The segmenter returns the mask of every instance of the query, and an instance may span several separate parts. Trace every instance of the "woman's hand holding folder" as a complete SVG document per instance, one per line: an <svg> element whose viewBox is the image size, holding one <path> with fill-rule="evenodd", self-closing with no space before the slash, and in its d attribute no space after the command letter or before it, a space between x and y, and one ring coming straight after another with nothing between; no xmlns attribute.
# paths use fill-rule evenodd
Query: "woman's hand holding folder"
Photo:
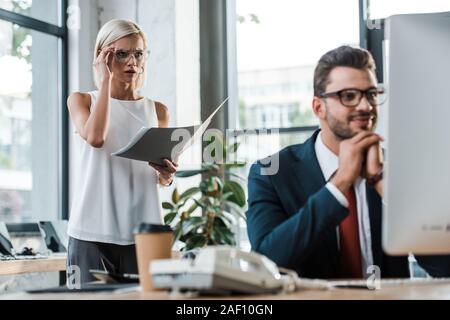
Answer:
<svg viewBox="0 0 450 320"><path fill-rule="evenodd" d="M174 174L177 170L178 164L174 163L167 159L163 160L166 166L161 166L156 164L150 163L148 164L155 169L158 175L160 184L167 186L172 184L173 180L173 176Z"/></svg>

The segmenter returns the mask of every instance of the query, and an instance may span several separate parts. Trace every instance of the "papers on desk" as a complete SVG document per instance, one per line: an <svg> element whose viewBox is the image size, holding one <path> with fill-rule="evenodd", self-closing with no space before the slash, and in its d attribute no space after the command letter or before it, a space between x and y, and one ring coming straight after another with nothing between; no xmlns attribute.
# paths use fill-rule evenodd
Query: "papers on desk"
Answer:
<svg viewBox="0 0 450 320"><path fill-rule="evenodd" d="M214 116L228 100L227 97L216 109L201 125L175 128L152 128L144 127L139 130L135 136L131 139L127 145L112 154L113 156L117 156L134 160L144 161L163 166L165 166L163 159L168 159L176 163L180 155L193 144L197 139L201 138L203 134L209 126L211 121Z"/></svg>

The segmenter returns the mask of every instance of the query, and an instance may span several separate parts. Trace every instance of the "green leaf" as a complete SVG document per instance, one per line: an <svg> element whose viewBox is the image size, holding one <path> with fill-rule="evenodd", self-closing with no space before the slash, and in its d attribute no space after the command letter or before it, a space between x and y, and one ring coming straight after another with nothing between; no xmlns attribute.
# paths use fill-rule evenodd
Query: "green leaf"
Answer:
<svg viewBox="0 0 450 320"><path fill-rule="evenodd" d="M204 180L200 183L200 189L203 194L207 196L217 197L221 194L223 187L224 184L222 179L221 178L216 176L212 176Z"/></svg>
<svg viewBox="0 0 450 320"><path fill-rule="evenodd" d="M222 210L220 216L221 216L232 224L233 225L238 223L236 216L229 212Z"/></svg>
<svg viewBox="0 0 450 320"><path fill-rule="evenodd" d="M215 221L219 221L223 223L224 226L230 229L231 227L232 229L232 224L225 216L221 215L217 216L217 217Z"/></svg>
<svg viewBox="0 0 450 320"><path fill-rule="evenodd" d="M247 182L247 179L243 176L235 173L228 170L227 169L227 173L231 176L233 176L243 181L243 182Z"/></svg>
<svg viewBox="0 0 450 320"><path fill-rule="evenodd" d="M212 184L208 181L210 180L202 180L200 184L200 188L201 192L205 194L206 193L210 191L212 191Z"/></svg>
<svg viewBox="0 0 450 320"><path fill-rule="evenodd" d="M189 199L184 199L181 204L181 199L180 199L176 207L179 209L183 207Z"/></svg>
<svg viewBox="0 0 450 320"><path fill-rule="evenodd" d="M223 194L222 193L221 200L223 201L227 200L229 197L233 195L233 193L231 192L227 192Z"/></svg>
<svg viewBox="0 0 450 320"><path fill-rule="evenodd" d="M171 212L164 216L164 222L167 226L168 225L173 221L177 214L177 212Z"/></svg>
<svg viewBox="0 0 450 320"><path fill-rule="evenodd" d="M196 187L193 187L189 189L184 192L180 195L180 200L187 198L199 192L200 192L200 188Z"/></svg>
<svg viewBox="0 0 450 320"><path fill-rule="evenodd" d="M206 239L204 235L202 234L197 234L187 239L185 248L183 249L188 250L190 250L196 248L203 247L206 243Z"/></svg>
<svg viewBox="0 0 450 320"><path fill-rule="evenodd" d="M175 176L181 178L185 178L190 177L207 172L209 170L203 169L199 169L201 170L189 170L179 171L175 173Z"/></svg>
<svg viewBox="0 0 450 320"><path fill-rule="evenodd" d="M163 202L162 205L163 208L169 210L173 210L174 208L174 207L171 203L167 202Z"/></svg>
<svg viewBox="0 0 450 320"><path fill-rule="evenodd" d="M254 14L249 14L249 16L251 20L251 22L253 22L257 24L260 24L260 21L258 16Z"/></svg>
<svg viewBox="0 0 450 320"><path fill-rule="evenodd" d="M173 238L173 244L179 240L182 234L183 229L182 228L182 222L181 222L176 226Z"/></svg>
<svg viewBox="0 0 450 320"><path fill-rule="evenodd" d="M207 206L204 202L203 204L201 200L193 199L193 200L197 205L203 209L206 209Z"/></svg>
<svg viewBox="0 0 450 320"><path fill-rule="evenodd" d="M177 204L179 200L179 194L177 188L175 188L172 194L172 202L175 204Z"/></svg>
<svg viewBox="0 0 450 320"><path fill-rule="evenodd" d="M214 189L218 188L219 191L222 191L224 184L223 180L219 177L217 176L213 176L212 178L211 176L211 181L214 186Z"/></svg>
<svg viewBox="0 0 450 320"><path fill-rule="evenodd" d="M204 224L205 223L205 219L202 217L189 217L188 219L184 220L182 225L183 231L183 235L185 235Z"/></svg>
<svg viewBox="0 0 450 320"><path fill-rule="evenodd" d="M246 18L244 16L238 15L237 18L238 22L242 24L243 23L245 22Z"/></svg>
<svg viewBox="0 0 450 320"><path fill-rule="evenodd" d="M245 195L245 193L242 187L238 182L232 181L226 181L224 187L223 191L226 192L232 192L233 194L232 196L228 198L228 201L230 201L236 204L241 207L244 207L246 202Z"/></svg>
<svg viewBox="0 0 450 320"><path fill-rule="evenodd" d="M235 245L234 235L233 234L230 230L225 227L224 227L216 225L213 228L213 232L218 233L215 235L215 239L221 244Z"/></svg>
<svg viewBox="0 0 450 320"><path fill-rule="evenodd" d="M187 211L189 214L194 212L199 206L198 204L194 202L195 203L191 205L191 206Z"/></svg>
<svg viewBox="0 0 450 320"><path fill-rule="evenodd" d="M221 229L225 239L225 243L230 245L234 245L236 244L233 232L232 231L228 229L223 228Z"/></svg>
<svg viewBox="0 0 450 320"><path fill-rule="evenodd" d="M216 245L218 245L223 244L222 238L221 238L220 234L213 229L211 233L210 238L209 244Z"/></svg>

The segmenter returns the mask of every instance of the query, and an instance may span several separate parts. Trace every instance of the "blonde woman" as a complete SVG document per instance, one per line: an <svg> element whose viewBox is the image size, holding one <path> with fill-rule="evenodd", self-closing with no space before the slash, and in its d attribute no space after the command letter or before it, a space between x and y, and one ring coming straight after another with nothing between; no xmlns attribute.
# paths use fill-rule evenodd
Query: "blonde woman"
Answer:
<svg viewBox="0 0 450 320"><path fill-rule="evenodd" d="M162 104L141 96L138 91L146 80L146 62L148 55L148 44L146 35L136 23L125 20L112 20L104 25L98 34L95 48L93 68L95 82L97 90L86 93L73 93L67 101L71 119L75 127L81 160L76 176L77 181L70 214L68 231L69 237L68 264L70 271L79 269L82 283L94 280L88 270L99 269L117 273L138 273L135 252L133 230L140 222L161 223L160 203L158 193L158 184L167 185L171 184L178 165L166 160L166 167L150 166L145 163L111 156L111 153L126 145L129 141L142 126L153 127L167 127L169 116L167 107Z"/></svg>

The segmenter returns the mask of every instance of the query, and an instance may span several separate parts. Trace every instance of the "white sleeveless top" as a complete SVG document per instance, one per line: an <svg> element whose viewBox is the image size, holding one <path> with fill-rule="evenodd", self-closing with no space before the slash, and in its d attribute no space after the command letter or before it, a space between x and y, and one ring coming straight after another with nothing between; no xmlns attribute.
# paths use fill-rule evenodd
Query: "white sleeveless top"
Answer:
<svg viewBox="0 0 450 320"><path fill-rule="evenodd" d="M161 209L156 171L145 162L131 160L110 155L112 153L125 146L141 127L158 127L158 122L155 103L151 100L145 98L137 101L125 101L110 98L110 121L108 134L103 147L98 149L91 146L77 134L75 139L80 160L75 176L76 181L69 221L68 232L69 236L81 240L127 245L134 243L133 229L141 222L161 224ZM94 108L98 91L89 92L91 99L91 108Z"/></svg>

